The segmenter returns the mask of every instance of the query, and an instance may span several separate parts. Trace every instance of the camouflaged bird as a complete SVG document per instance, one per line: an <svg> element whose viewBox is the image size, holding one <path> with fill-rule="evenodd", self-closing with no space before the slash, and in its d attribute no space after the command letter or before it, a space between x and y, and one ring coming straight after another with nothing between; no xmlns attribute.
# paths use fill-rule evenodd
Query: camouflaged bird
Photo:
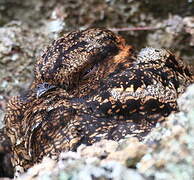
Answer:
<svg viewBox="0 0 194 180"><path fill-rule="evenodd" d="M12 98L7 105L7 112L5 117L6 129L8 135L12 143L13 157L12 161L16 171L16 174L31 167L34 164L42 160L43 156L49 156L54 159L58 157L59 153L63 151L75 150L81 144L85 144L90 145L102 139L108 139L119 140L127 135L136 136L141 140L155 125L157 122L162 121L173 111L178 111L176 101L179 94L183 92L188 85L193 82L193 76L189 69L182 60L177 58L171 53L163 49L145 48L138 55L134 52L133 48L125 43L124 39L108 30L100 29L86 29L88 30L71 32L58 40L53 42L35 65L35 80L31 88L25 94Z"/></svg>
<svg viewBox="0 0 194 180"><path fill-rule="evenodd" d="M74 97L80 97L86 95L95 89L96 89L99 84L99 80L105 77L116 69L119 63L131 57L133 50L131 46L126 45L125 40L121 37L117 35L110 31L103 29L89 29L82 31L76 31L65 34L64 36L55 41L53 41L52 45L48 47L46 51L37 61L34 68L35 80L32 87L36 87L37 84L39 87L43 84L47 83L48 87L55 86L63 88L69 93L74 95ZM44 93L45 87L39 88L38 95ZM118 57L114 56L118 55Z"/></svg>
<svg viewBox="0 0 194 180"><path fill-rule="evenodd" d="M11 162L11 154L12 156L11 149L11 143L7 135L5 134L4 129L3 127L1 130L0 128L0 178L3 177L8 177L13 178L13 168Z"/></svg>

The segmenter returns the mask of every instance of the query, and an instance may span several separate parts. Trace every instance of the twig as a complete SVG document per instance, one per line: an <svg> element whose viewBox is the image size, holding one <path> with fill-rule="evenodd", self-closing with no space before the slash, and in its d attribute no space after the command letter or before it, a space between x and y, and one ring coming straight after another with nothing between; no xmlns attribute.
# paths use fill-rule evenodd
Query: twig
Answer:
<svg viewBox="0 0 194 180"><path fill-rule="evenodd" d="M147 30L145 31L150 30L156 30L161 28L151 27L135 27L129 28L125 27L127 28L110 28L108 29L115 32L128 31L144 31Z"/></svg>

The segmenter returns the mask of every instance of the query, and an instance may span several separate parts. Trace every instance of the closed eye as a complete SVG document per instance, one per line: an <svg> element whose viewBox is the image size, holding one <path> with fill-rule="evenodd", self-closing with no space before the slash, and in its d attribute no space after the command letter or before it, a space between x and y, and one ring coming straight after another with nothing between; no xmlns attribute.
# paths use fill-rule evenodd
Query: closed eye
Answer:
<svg viewBox="0 0 194 180"><path fill-rule="evenodd" d="M85 69L82 73L82 78L86 79L87 78L97 70L98 65L96 64L90 67Z"/></svg>

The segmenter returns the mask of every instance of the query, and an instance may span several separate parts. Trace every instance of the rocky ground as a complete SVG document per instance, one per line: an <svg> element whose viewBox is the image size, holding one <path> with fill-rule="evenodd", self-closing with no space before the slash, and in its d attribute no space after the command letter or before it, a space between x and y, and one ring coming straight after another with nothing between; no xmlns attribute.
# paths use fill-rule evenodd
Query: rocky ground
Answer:
<svg viewBox="0 0 194 180"><path fill-rule="evenodd" d="M6 103L9 97L23 92L30 84L33 78L32 74L34 61L42 52L47 44L68 30L83 29L89 27L104 27L112 29L126 38L129 44L133 45L138 49L148 46L168 48L189 63L194 64L194 55L193 51L194 43L194 17L192 13L194 10L194 2L182 0L178 2L174 0L162 1L152 1L146 0L140 1L130 0L126 1L106 0L87 0L75 1L69 0L65 1L49 0L51 1L39 0L30 1L26 0L0 0L0 127L3 127L3 120ZM103 141L88 147L80 146L77 153L68 152L61 154L60 162L55 162L50 159L45 158L42 164L38 165L31 169L20 178L25 179L81 179L82 176L85 179L153 179L161 180L166 179L172 179L189 180L194 178L192 170L194 153L194 142L192 138L194 134L194 99L193 94L194 90L194 86L191 86L186 93L179 100L180 112L170 116L167 122L158 125L154 131L146 138L145 142L139 142L135 139L126 139L119 142L107 141ZM145 30L139 30L134 27L142 27L150 27ZM136 29L131 30L132 27Z"/></svg>

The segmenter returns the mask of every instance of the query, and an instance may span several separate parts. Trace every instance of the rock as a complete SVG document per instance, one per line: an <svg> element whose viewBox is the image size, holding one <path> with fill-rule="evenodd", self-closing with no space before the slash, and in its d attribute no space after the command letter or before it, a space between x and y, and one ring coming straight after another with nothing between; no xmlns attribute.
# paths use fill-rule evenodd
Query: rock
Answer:
<svg viewBox="0 0 194 180"><path fill-rule="evenodd" d="M45 157L41 164L36 165L28 170L25 174L18 178L19 180L21 179L30 180L41 179L43 178L47 180L56 179L61 179L68 180L66 179L79 180L90 180L95 179L104 180L108 179L119 180L129 180L131 179L144 180L144 179L139 173L134 170L128 169L124 166L115 161L111 161L102 163L97 159L93 158L89 160L82 157L77 153L75 152L65 152L67 153L62 153L60 157L58 162L55 162L55 161Z"/></svg>
<svg viewBox="0 0 194 180"><path fill-rule="evenodd" d="M103 140L101 141L96 143L91 146L87 146L83 145L79 146L77 151L83 156L86 157L92 157L94 156L99 158L102 159L106 158L108 155L109 154L117 149L119 145L118 142L113 141L109 140Z"/></svg>
<svg viewBox="0 0 194 180"><path fill-rule="evenodd" d="M0 66L1 71L0 72L0 90L1 94L0 99L0 127L4 126L2 122L3 121L5 106L8 97L15 95L19 92L21 93L23 91L31 84L33 78L31 74L32 74L34 61L35 61L36 57L40 55L43 47L48 40L44 34L40 30L36 30L30 29L27 25L22 23L18 21L14 21L1 28L0 26L0 57L1 61Z"/></svg>
<svg viewBox="0 0 194 180"><path fill-rule="evenodd" d="M191 114L193 114L194 110L194 84L188 87L186 92L177 100L178 102L179 107L180 111L183 111L181 112L188 114L186 115Z"/></svg>
<svg viewBox="0 0 194 180"><path fill-rule="evenodd" d="M194 88L194 84L187 88L187 90L179 99L178 101L180 112L175 114L171 114L168 118L168 120L159 126L149 134L146 138L145 143L149 144L153 148L150 148L151 152L145 154L137 166L138 167L138 171L147 177L151 177L156 180L173 179L181 180L194 179L194 173L193 169L194 163L194 138L193 140L194 132L194 94L193 96Z"/></svg>
<svg viewBox="0 0 194 180"><path fill-rule="evenodd" d="M147 42L149 45L149 46L161 48L163 47L168 48L176 48L176 44L172 44L175 42L173 41L181 41L181 39L177 38L181 34L183 35L184 30L184 26L183 19L181 16L177 15L172 15L174 16L170 16L162 21L158 21L154 20L152 23L154 24L153 27L157 27L158 29L158 31L154 33L150 33L147 37Z"/></svg>
<svg viewBox="0 0 194 180"><path fill-rule="evenodd" d="M113 160L121 163L122 164L126 165L128 167L136 167L136 163L139 162L143 155L145 155L145 154L147 150L147 146L141 142L137 141L139 140L135 138L130 138L123 141L119 147L123 146L122 144L125 143L127 144L126 147L118 149L117 151L114 151L109 154L107 158L107 160Z"/></svg>
<svg viewBox="0 0 194 180"><path fill-rule="evenodd" d="M141 142L139 142L137 138L127 138L117 142L110 140L103 140L94 144L90 146L81 145L78 149L77 151L79 152L82 157L87 158L96 157L100 159L102 163L105 162L112 161L116 161L128 167L135 167L137 163L146 152L147 150L147 146Z"/></svg>
<svg viewBox="0 0 194 180"><path fill-rule="evenodd" d="M186 27L184 27L186 32L190 35L190 45L193 46L194 46L194 17L190 16L191 17L185 17L183 20L184 26Z"/></svg>
<svg viewBox="0 0 194 180"><path fill-rule="evenodd" d="M51 160L50 158L44 158L43 163L38 164L31 168L24 174L17 179L23 179L32 180L45 178L46 179L67 179L69 178L74 179L78 179L82 180L89 179L88 180L96 178L102 180L100 179L127 180L134 179L143 180L144 178L137 172L133 169L129 169L127 168L129 165L135 167L136 164L146 152L146 146L140 142L135 138L127 138L117 142L109 140L103 140L94 144L91 146L79 145L77 152L65 152L61 153L58 161Z"/></svg>

